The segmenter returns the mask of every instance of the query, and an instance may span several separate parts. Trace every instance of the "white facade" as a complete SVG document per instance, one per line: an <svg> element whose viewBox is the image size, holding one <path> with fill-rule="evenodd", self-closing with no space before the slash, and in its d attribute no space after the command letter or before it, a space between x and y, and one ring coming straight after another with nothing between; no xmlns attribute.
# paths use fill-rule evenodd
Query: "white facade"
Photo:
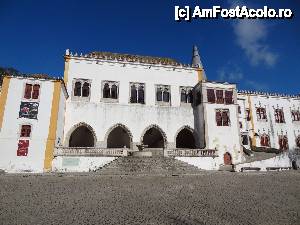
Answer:
<svg viewBox="0 0 300 225"><path fill-rule="evenodd" d="M4 83L9 85L7 93L6 102L3 113L2 126L0 132L0 146L2 157L0 157L0 169L10 172L44 172L44 167L46 150L49 137L51 117L51 113L53 106L53 97L55 82L60 86L60 98L54 101L59 101L59 109L57 117L59 125L57 125L55 145L58 140L63 138L63 129L64 109L65 100L67 95L60 80L49 80L20 77L4 77ZM25 102L38 103L38 110L36 119L25 118L20 116L21 102ZM40 91L38 99L24 99L25 84L36 84L40 85ZM18 144L20 140L29 141L28 151L27 155L17 156ZM21 137L21 133L22 125L30 125L31 129L31 133L29 137Z"/></svg>
<svg viewBox="0 0 300 225"><path fill-rule="evenodd" d="M141 148L155 155L174 157L203 169L218 170L221 166L235 164L240 170L243 165L259 165L254 163L248 164L244 163L246 159L245 149L253 149L261 147L265 149L273 148L278 149L282 148L282 136L289 144L285 151L299 149L300 131L300 118L294 116L300 109L300 97L237 91L234 84L211 82L207 81L197 49L194 49L193 66L185 66L170 59L105 53L93 53L81 56L66 51L65 62L64 81L60 80L23 77L4 77L0 100L0 148L4 157L0 157L0 169L10 172L41 172L45 171L82 172L96 170L120 156L125 156ZM25 118L20 115L20 106L22 102L38 103L37 118ZM24 99L26 84L39 84L39 99ZM19 140L29 140L28 155L17 155ZM21 137L22 125L30 125L31 133L29 137ZM284 114L284 120L279 123L274 117L277 109ZM268 146L261 146L262 139L266 134L269 138ZM259 107L264 109L259 113L266 112L262 119L257 117L263 115L256 112ZM272 164L275 159L267 161L268 167ZM288 165L286 157L283 164Z"/></svg>

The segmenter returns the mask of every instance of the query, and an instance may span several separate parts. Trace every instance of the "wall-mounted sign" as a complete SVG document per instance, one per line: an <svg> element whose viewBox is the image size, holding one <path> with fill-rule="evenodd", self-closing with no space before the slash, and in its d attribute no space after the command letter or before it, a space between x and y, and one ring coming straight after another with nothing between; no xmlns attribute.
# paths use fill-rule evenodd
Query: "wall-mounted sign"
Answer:
<svg viewBox="0 0 300 225"><path fill-rule="evenodd" d="M37 119L39 103L33 102L21 102L19 114L19 117L31 119Z"/></svg>
<svg viewBox="0 0 300 225"><path fill-rule="evenodd" d="M19 140L17 154L17 156L27 156L28 152L29 144L29 140Z"/></svg>

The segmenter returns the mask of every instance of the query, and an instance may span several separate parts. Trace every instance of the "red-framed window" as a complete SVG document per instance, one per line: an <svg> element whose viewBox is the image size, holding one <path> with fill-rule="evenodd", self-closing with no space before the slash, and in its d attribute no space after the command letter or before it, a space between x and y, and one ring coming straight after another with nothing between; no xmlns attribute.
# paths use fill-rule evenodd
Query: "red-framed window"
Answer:
<svg viewBox="0 0 300 225"><path fill-rule="evenodd" d="M223 90L216 90L216 103L219 104L223 104L224 102L224 96L223 92L224 94Z"/></svg>
<svg viewBox="0 0 300 225"><path fill-rule="evenodd" d="M233 104L233 91L225 91L225 104Z"/></svg>
<svg viewBox="0 0 300 225"><path fill-rule="evenodd" d="M282 109L275 109L275 122L278 123L285 123L284 113Z"/></svg>
<svg viewBox="0 0 300 225"><path fill-rule="evenodd" d="M22 125L21 128L20 137L30 137L31 135L31 125Z"/></svg>
<svg viewBox="0 0 300 225"><path fill-rule="evenodd" d="M266 109L261 107L260 107L256 109L256 113L258 121L259 120L267 120L267 118Z"/></svg>
<svg viewBox="0 0 300 225"><path fill-rule="evenodd" d="M279 139L279 149L282 150L287 150L288 148L288 139L286 135L280 135L278 141Z"/></svg>
<svg viewBox="0 0 300 225"><path fill-rule="evenodd" d="M216 99L215 97L215 93L214 89L207 89L207 99L209 103L215 103Z"/></svg>
<svg viewBox="0 0 300 225"><path fill-rule="evenodd" d="M25 87L24 96L25 99L38 99L40 94L40 85L38 84L30 84L26 83Z"/></svg>
<svg viewBox="0 0 300 225"><path fill-rule="evenodd" d="M269 135L265 134L264 134L262 135L261 135L260 139L260 143L262 147L270 147L270 139Z"/></svg>
<svg viewBox="0 0 300 225"><path fill-rule="evenodd" d="M216 113L216 122L217 126L229 126L230 124L230 119L229 110L227 109L220 109L222 110L217 110Z"/></svg>

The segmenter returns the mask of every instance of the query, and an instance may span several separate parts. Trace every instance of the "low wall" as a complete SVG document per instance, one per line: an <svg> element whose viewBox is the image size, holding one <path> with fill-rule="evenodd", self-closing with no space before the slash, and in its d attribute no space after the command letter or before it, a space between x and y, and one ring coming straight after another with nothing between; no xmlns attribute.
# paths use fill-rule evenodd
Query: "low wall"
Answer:
<svg viewBox="0 0 300 225"><path fill-rule="evenodd" d="M52 171L55 172L87 172L95 170L111 162L117 158L118 157L87 157L67 156L58 156L54 158L52 165Z"/></svg>
<svg viewBox="0 0 300 225"><path fill-rule="evenodd" d="M243 167L256 167L260 168L260 171L266 171L266 168L271 167L291 167L291 163L288 153L285 153L281 154L272 158L264 160L251 162L249 163L244 163L235 165L235 171L240 172Z"/></svg>

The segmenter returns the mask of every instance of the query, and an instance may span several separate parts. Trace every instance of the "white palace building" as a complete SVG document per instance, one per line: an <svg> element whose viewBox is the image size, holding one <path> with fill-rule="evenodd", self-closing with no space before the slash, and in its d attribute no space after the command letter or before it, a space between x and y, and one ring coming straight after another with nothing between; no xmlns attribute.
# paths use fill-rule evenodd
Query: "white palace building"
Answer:
<svg viewBox="0 0 300 225"><path fill-rule="evenodd" d="M208 81L196 47L193 48L192 65L184 65L172 59L164 58L102 52L94 52L85 55L74 53L66 49L64 75L63 79L44 76L4 76L0 95L0 169L9 172L81 172L97 170L119 157L145 156L152 157L172 157L202 169L217 170L232 164L237 172L249 167L265 170L272 168L290 168L294 162L297 166L297 153L300 146L300 96L296 96L244 91L237 91L235 84ZM256 154L277 152L264 159L255 158Z"/></svg>

